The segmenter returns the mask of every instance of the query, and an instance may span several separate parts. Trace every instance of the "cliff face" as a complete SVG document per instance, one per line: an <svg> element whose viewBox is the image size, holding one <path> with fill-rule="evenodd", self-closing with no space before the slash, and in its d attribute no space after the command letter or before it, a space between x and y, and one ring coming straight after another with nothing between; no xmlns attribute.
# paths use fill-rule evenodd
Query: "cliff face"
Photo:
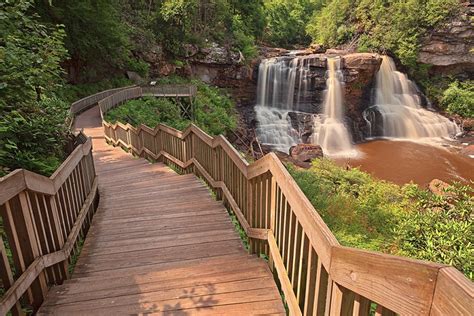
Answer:
<svg viewBox="0 0 474 316"><path fill-rule="evenodd" d="M461 9L461 12L450 20L440 25L431 31L429 35L422 40L418 61L422 63L432 65L431 72L443 74L457 74L461 73L472 74L474 71L474 54L472 51L474 48L474 28L471 20L474 16L474 5L464 4Z"/></svg>

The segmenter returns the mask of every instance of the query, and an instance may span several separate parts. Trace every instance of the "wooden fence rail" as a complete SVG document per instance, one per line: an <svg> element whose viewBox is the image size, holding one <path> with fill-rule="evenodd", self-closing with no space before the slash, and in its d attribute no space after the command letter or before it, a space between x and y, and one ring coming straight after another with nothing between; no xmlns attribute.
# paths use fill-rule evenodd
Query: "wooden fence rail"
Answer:
<svg viewBox="0 0 474 316"><path fill-rule="evenodd" d="M474 295L474 284L453 267L444 265L341 246L277 157L272 153L249 165L223 136L211 137L192 124L183 132L162 125L152 128L142 125L137 128L119 123L113 124L103 121L105 137L110 142L130 150L136 155L162 161L175 166L188 173L192 172L204 179L234 212L250 240L250 253L265 254L269 257L269 264L281 286L291 315L368 315L375 310L375 315L473 315ZM135 98L141 94L140 87L121 91L99 102L102 114L111 108L131 98Z"/></svg>
<svg viewBox="0 0 474 316"><path fill-rule="evenodd" d="M0 315L5 315L10 309L13 315L23 314L21 302L36 310L41 305L49 287L54 284L59 284L68 277L68 262L76 251L78 242L84 237L96 208L98 196L97 183L92 155L92 141L80 133L75 139L79 144L52 176L48 178L22 169L16 170L0 180L0 224L5 229L4 238L0 238L0 278L5 292L0 301Z"/></svg>

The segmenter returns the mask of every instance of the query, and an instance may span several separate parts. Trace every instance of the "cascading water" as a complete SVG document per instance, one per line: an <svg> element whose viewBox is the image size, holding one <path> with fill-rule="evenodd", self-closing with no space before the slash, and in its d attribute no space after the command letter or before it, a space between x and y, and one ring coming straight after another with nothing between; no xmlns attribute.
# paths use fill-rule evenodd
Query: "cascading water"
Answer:
<svg viewBox="0 0 474 316"><path fill-rule="evenodd" d="M299 105L304 102L307 92L310 87L310 78L308 78L309 68L308 58L305 57L289 56L267 59L262 61L259 67L259 73L257 93L257 104L255 108L258 123L257 132L260 141L264 144L271 145L274 149L287 152L290 147L301 141L299 134L292 126L288 112L297 110Z"/></svg>
<svg viewBox="0 0 474 316"><path fill-rule="evenodd" d="M452 137L460 131L458 126L446 118L436 113L423 108L420 101L415 84L407 78L405 74L398 72L392 59L387 56L383 56L383 60L379 71L376 78L375 105L369 108L363 113L369 125L372 136L378 136L394 138L414 139L448 137Z"/></svg>
<svg viewBox="0 0 474 316"><path fill-rule="evenodd" d="M351 137L344 123L344 110L342 89L343 75L340 69L341 58L328 58L327 61L328 66L326 86L323 108L323 115L315 117L314 127L313 142L321 146L325 154L329 156L353 156L356 154L351 141Z"/></svg>

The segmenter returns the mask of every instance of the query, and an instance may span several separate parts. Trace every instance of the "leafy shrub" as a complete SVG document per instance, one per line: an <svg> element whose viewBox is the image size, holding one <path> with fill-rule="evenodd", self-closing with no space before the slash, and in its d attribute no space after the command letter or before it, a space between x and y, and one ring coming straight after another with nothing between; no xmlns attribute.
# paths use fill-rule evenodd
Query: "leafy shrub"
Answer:
<svg viewBox="0 0 474 316"><path fill-rule="evenodd" d="M454 114L458 114L464 117L474 117L474 81L469 81L462 83L456 81L450 84L448 88L444 92L441 101L442 106L450 113Z"/></svg>
<svg viewBox="0 0 474 316"><path fill-rule="evenodd" d="M374 250L453 265L473 280L474 236L473 212L474 208L474 189L468 185L454 184L448 187L444 196L436 195L413 184L408 184L403 187L384 181L377 180L358 169L346 170L325 159L313 161L311 170L296 169L293 165L287 166L290 173L336 237L343 245Z"/></svg>
<svg viewBox="0 0 474 316"><path fill-rule="evenodd" d="M411 257L452 265L469 277L474 280L474 226L473 222L474 212L474 189L469 186L465 186L455 183L444 190L444 196L436 195L421 189L414 185L407 185L404 189L405 193L415 204L415 209L404 213L395 232L397 244L400 250L399 254Z"/></svg>
<svg viewBox="0 0 474 316"><path fill-rule="evenodd" d="M137 73L141 76L143 77L147 77L148 76L149 68L149 64L142 60L141 59L129 58L127 68L127 70L133 71Z"/></svg>
<svg viewBox="0 0 474 316"><path fill-rule="evenodd" d="M59 166L65 157L65 146L69 132L69 120L66 119L69 108L68 104L61 100L53 97L41 101L38 107L33 107L28 110L15 110L5 114L0 119L0 174L3 175L18 168L24 168L48 176L52 174Z"/></svg>
<svg viewBox="0 0 474 316"><path fill-rule="evenodd" d="M234 15L232 25L233 33L237 47L238 47L242 54L246 59L251 59L257 55L257 51L256 47L254 43L256 39L251 35L246 33L246 27L240 15Z"/></svg>
<svg viewBox="0 0 474 316"><path fill-rule="evenodd" d="M392 229L396 227L398 215L406 204L406 200L396 185L388 182L375 180L369 175L357 169L344 170L327 159L313 160L311 170L299 170L289 166L290 173L339 241L344 245L374 250L387 250L392 244L393 240Z"/></svg>
<svg viewBox="0 0 474 316"><path fill-rule="evenodd" d="M181 129L185 128L190 122L181 118L181 114L179 106L169 99L165 98L144 97L144 98L128 101L124 104L113 109L106 114L106 120L113 122L119 121L123 123L129 123L132 125L137 126L143 124L153 128L160 123L162 123L174 128Z"/></svg>

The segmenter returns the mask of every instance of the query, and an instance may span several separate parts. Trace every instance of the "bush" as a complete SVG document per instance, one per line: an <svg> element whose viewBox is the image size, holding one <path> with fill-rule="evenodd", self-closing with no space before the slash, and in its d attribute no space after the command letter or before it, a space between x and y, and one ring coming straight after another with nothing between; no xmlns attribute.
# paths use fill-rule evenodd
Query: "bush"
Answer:
<svg viewBox="0 0 474 316"><path fill-rule="evenodd" d="M38 104L38 107L33 107L28 110L23 109L22 111L16 110L7 113L0 118L0 175L4 175L18 168L22 168L48 176L52 174L62 162L66 155L65 150L65 146L69 132L69 125L70 121L66 118L70 105L56 97L45 99Z"/></svg>
<svg viewBox="0 0 474 316"><path fill-rule="evenodd" d="M448 88L444 91L443 96L441 100L441 104L449 113L453 114L457 114L462 116L471 118L474 117L474 81L469 81L462 83L456 81L450 84Z"/></svg>
<svg viewBox="0 0 474 316"><path fill-rule="evenodd" d="M404 189L405 193L415 205L415 209L404 213L395 232L396 238L396 243L400 249L398 253L407 256L452 265L470 278L474 280L474 226L473 222L474 210L473 188L456 183L446 188L444 197L421 189L414 185L407 185Z"/></svg>
<svg viewBox="0 0 474 316"><path fill-rule="evenodd" d="M369 175L357 169L346 170L337 166L328 159L313 160L311 170L299 170L289 165L290 173L339 241L344 245L374 250L388 250L393 243L393 237L392 230L396 227L398 215L405 206L407 201L396 185L388 182L375 180Z"/></svg>
<svg viewBox="0 0 474 316"><path fill-rule="evenodd" d="M346 170L325 159L313 161L311 170L296 169L293 165L288 165L288 170L328 226L342 245L379 251L453 265L467 276L473 279L474 237L473 213L474 207L474 189L468 185L454 184L448 187L444 196L436 195L413 184L408 184L403 187L384 181L377 180L358 169Z"/></svg>
<svg viewBox="0 0 474 316"><path fill-rule="evenodd" d="M134 126L137 126L143 124L153 128L160 123L162 123L177 129L183 129L189 125L189 121L181 118L181 114L179 106L169 99L163 98L146 97L141 99L129 100L124 104L109 111L106 115L106 120L110 122L117 122L128 123Z"/></svg>

